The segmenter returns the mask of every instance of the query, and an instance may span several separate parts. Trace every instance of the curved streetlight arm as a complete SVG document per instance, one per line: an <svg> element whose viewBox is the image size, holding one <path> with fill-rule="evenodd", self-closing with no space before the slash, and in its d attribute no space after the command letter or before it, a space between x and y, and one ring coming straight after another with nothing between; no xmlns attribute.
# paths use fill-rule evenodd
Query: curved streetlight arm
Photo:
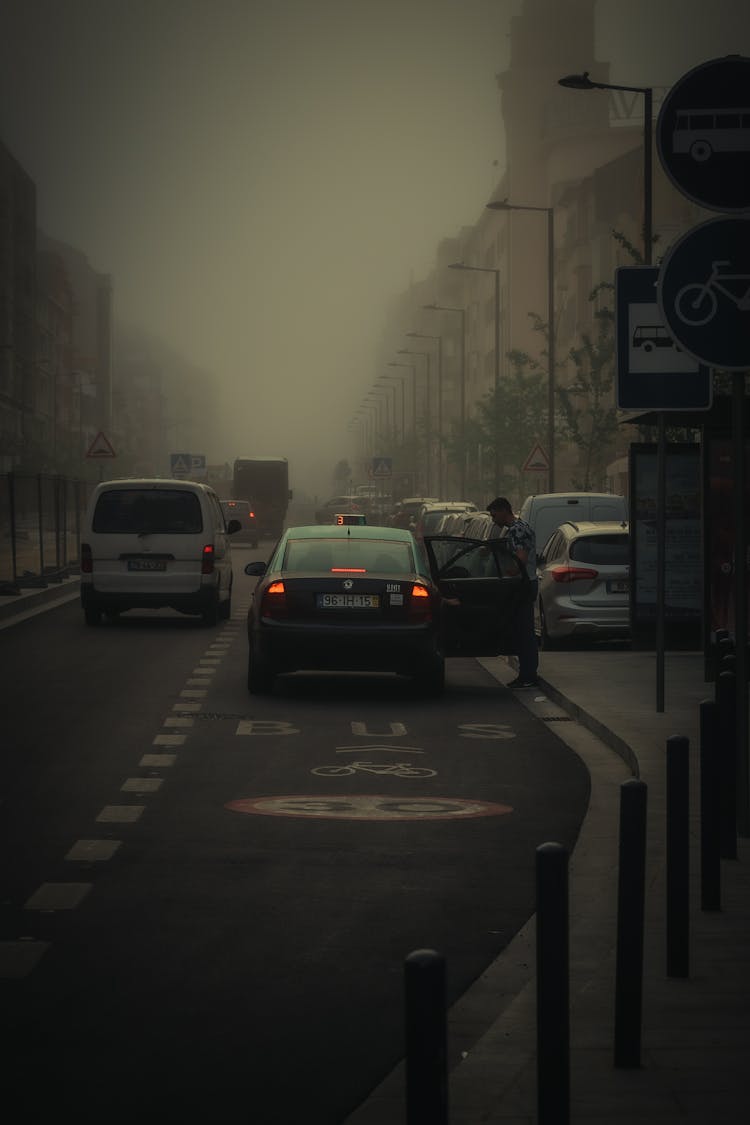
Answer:
<svg viewBox="0 0 750 1125"><path fill-rule="evenodd" d="M558 80L558 85L568 88L584 90L593 89L601 89L618 90L630 92L645 93L652 88L606 83L590 79L588 70L581 74L570 74Z"/></svg>

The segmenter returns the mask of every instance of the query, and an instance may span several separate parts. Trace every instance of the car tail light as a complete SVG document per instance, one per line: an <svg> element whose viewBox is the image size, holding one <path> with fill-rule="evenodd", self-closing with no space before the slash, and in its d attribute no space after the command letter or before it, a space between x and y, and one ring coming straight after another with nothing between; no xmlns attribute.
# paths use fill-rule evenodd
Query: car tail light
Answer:
<svg viewBox="0 0 750 1125"><path fill-rule="evenodd" d="M261 616L266 617L274 617L285 616L287 611L285 584L282 580L278 580L271 583L264 592L261 605Z"/></svg>
<svg viewBox="0 0 750 1125"><path fill-rule="evenodd" d="M214 570L214 547L212 544L208 544L203 547L201 573L204 574L212 574Z"/></svg>
<svg viewBox="0 0 750 1125"><path fill-rule="evenodd" d="M431 619L432 615L432 598L429 589L425 586L419 583L414 583L412 587L411 596L409 604L409 615L412 619L427 620Z"/></svg>
<svg viewBox="0 0 750 1125"><path fill-rule="evenodd" d="M599 572L594 569L563 566L552 567L549 573L555 582L560 583L570 583L579 580L592 580L598 577Z"/></svg>
<svg viewBox="0 0 750 1125"><path fill-rule="evenodd" d="M82 573L89 574L93 572L93 560L91 546L85 543L82 543L80 553L80 572Z"/></svg>

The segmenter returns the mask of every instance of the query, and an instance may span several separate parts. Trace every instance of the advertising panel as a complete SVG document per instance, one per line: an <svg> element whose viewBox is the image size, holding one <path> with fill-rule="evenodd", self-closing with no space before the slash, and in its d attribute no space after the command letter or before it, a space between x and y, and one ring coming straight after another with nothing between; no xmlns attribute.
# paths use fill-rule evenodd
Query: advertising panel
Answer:
<svg viewBox="0 0 750 1125"><path fill-rule="evenodd" d="M703 601L703 568L702 564L700 450L698 445L668 444L666 448L665 577L664 613L665 637L668 646L680 648L691 647L700 648ZM631 627L634 647L651 647L654 642L657 611L657 445L647 443L630 445L631 598Z"/></svg>

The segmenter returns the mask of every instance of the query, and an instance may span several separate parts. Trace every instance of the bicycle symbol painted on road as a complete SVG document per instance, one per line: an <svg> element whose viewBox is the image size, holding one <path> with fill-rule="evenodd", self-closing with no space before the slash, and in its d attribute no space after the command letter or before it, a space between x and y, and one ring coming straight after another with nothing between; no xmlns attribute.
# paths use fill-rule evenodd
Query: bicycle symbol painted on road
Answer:
<svg viewBox="0 0 750 1125"><path fill-rule="evenodd" d="M426 767L415 767L406 762L386 763L373 763L362 761L355 761L345 765L341 764L315 767L310 772L316 775L329 777L338 776L350 776L358 772L380 775L389 775L406 778L420 778L436 776L437 771Z"/></svg>
<svg viewBox="0 0 750 1125"><path fill-rule="evenodd" d="M724 295L739 311L750 311L750 274L736 274L726 271L722 272L720 268L732 266L729 260L713 261L710 275L704 283L692 282L684 286L677 292L674 303L675 313L684 324L693 327L700 327L709 323L717 313L718 305L718 294ZM729 287L734 282L735 290Z"/></svg>

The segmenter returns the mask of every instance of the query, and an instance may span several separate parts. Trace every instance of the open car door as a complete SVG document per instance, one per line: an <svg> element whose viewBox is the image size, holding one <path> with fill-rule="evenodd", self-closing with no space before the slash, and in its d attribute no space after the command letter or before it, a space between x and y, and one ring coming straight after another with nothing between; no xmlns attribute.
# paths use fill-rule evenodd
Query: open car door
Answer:
<svg viewBox="0 0 750 1125"><path fill-rule="evenodd" d="M507 539L478 540L447 536L425 536L424 541L432 576L444 597L458 600L458 605L445 605L443 610L444 650L447 656L482 656L505 655L515 653L515 618L517 606L528 596L529 582L525 568L512 551Z"/></svg>

